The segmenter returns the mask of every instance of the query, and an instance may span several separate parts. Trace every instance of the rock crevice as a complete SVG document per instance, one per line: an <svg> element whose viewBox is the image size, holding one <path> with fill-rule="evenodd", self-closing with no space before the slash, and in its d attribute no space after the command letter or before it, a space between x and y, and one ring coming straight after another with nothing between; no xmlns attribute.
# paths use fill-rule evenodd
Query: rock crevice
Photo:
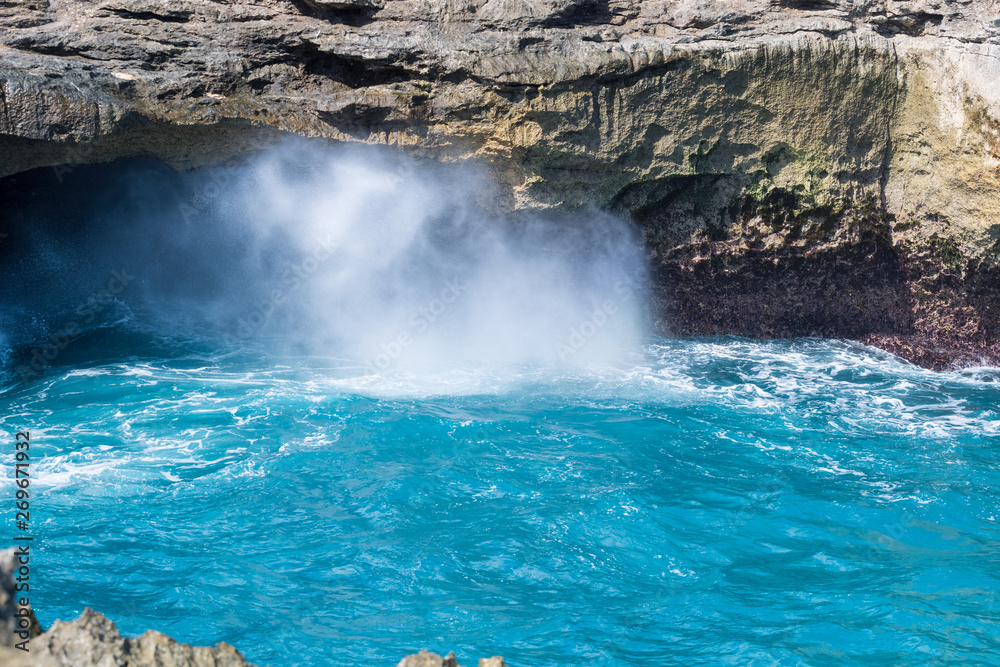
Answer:
<svg viewBox="0 0 1000 667"><path fill-rule="evenodd" d="M855 0L794 1L738 0L271 0L256 2L189 0L168 5L140 0L33 2L0 5L0 176L42 166L144 156L186 169L216 164L294 134L336 141L392 145L424 158L487 163L499 182L495 207L526 211L594 206L633 215L642 225L659 276L661 320L667 333L849 336L869 341L908 340L884 345L929 365L994 362L1000 324L989 321L997 305L986 283L1000 252L1000 6L998 2ZM963 271L955 284L930 280L942 243L960 254ZM741 290L741 309L727 311L739 285L753 285L778 304ZM880 238L886 252L862 253L852 244L859 238ZM877 293L864 287L869 275L895 277ZM683 293L696 294L705 308L692 309Z"/></svg>

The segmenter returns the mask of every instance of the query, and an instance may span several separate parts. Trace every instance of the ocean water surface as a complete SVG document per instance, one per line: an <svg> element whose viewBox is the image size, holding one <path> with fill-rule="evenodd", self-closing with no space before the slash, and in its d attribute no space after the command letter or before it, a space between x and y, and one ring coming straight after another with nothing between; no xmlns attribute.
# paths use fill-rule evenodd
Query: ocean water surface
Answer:
<svg viewBox="0 0 1000 667"><path fill-rule="evenodd" d="M32 602L44 627L93 606L131 636L151 627L198 646L228 641L258 665L391 665L415 650L456 651L463 664L500 654L514 667L589 665L996 665L1000 651L1000 370L932 373L870 348L837 340L671 339L652 335L644 252L630 224L593 211L562 218L489 218L473 199L485 186L473 175L399 167L399 160L316 151L298 145L233 169L182 175L143 161L80 169L20 204L0 251L1 429L9 436L30 429L32 446Z"/></svg>
<svg viewBox="0 0 1000 667"><path fill-rule="evenodd" d="M627 364L584 372L483 368L416 376L370 376L327 359L261 360L178 346L169 358L72 367L0 395L4 431L32 428L38 585L33 600L45 625L93 605L133 635L151 627L196 644L234 643L255 663L276 665L389 664L420 648L457 651L467 664L479 656L504 655L512 665L744 665L995 664L1000 653L999 376L989 371L937 375L866 348L837 341L651 340Z"/></svg>

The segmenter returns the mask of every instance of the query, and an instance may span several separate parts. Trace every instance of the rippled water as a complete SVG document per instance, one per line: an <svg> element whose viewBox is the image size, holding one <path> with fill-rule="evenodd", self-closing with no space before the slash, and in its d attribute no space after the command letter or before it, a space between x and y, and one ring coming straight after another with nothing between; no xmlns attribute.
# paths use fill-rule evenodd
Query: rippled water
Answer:
<svg viewBox="0 0 1000 667"><path fill-rule="evenodd" d="M44 625L76 616L86 604L105 612L128 635L153 627L194 644L233 643L253 662L272 665L391 664L415 649L455 650L466 665L480 656L503 655L511 665L992 665L1000 662L1000 374L987 370L937 375L860 346L838 341L651 340L625 363L597 371L490 366L416 375L372 375L348 364L316 358L264 359L177 343L171 354L62 366L27 386L13 385L0 394L0 420L6 433L30 428L36 456L33 519L39 537L32 600Z"/></svg>

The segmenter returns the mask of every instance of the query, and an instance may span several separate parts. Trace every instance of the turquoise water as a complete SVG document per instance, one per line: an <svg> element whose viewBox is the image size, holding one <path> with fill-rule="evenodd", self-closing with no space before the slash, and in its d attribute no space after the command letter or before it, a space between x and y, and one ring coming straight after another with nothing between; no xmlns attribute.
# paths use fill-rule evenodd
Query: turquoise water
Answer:
<svg viewBox="0 0 1000 667"><path fill-rule="evenodd" d="M930 373L866 347L835 341L674 340L654 337L642 230L601 212L506 216L485 212L476 198L492 186L469 167L418 165L392 154L351 153L297 143L227 169L183 175L144 160L34 174L4 191L11 200L0 251L0 429L32 432L32 602L43 624L74 618L89 604L133 636L151 627L194 644L234 643L252 662L277 666L388 665L419 649L456 652L467 667L481 656L502 655L515 667L590 665L1000 665L1000 370ZM12 496L11 472L3 473L0 496Z"/></svg>
<svg viewBox="0 0 1000 667"><path fill-rule="evenodd" d="M511 665L994 665L1000 661L1000 373L988 370L941 374L920 370L875 350L837 341L651 340L611 365L561 369L535 365L467 364L434 372L369 374L355 364L318 357L269 357L178 338L161 343L155 354L63 364L28 385L11 384L0 395L0 422L5 433L30 428L35 458L34 530L38 538L33 601L43 625L75 617L87 604L111 616L126 635L154 627L188 643L231 642L260 665L392 664L415 650L455 651L467 666L481 656L503 655Z"/></svg>

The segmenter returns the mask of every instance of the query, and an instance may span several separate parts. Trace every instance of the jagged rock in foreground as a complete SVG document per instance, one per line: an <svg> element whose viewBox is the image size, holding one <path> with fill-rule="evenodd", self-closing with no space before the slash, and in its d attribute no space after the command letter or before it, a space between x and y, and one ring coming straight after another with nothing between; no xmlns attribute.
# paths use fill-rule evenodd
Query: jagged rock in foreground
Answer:
<svg viewBox="0 0 1000 667"><path fill-rule="evenodd" d="M112 621L88 607L77 619L71 622L56 621L49 630L30 641L29 652L8 649L0 654L4 664L13 667L103 667L107 666L136 667L252 667L233 646L220 642L214 648L198 647L182 644L159 632L150 629L137 638L123 638Z"/></svg>
<svg viewBox="0 0 1000 667"><path fill-rule="evenodd" d="M443 657L437 654L429 652L425 649L416 654L407 656L398 663L397 667L461 667L458 662L454 653L452 652ZM479 660L479 667L507 667L502 657L495 656L490 658L483 658Z"/></svg>
<svg viewBox="0 0 1000 667"><path fill-rule="evenodd" d="M160 632L149 630L137 638L123 638L112 621L88 607L72 622L56 621L50 629L43 633L31 608L27 610L29 640L27 652L12 647L23 640L16 636L18 607L13 574L16 570L15 548L0 550L0 665L7 667L253 667L236 648L222 641L213 648L183 645ZM401 660L398 667L460 667L453 652L444 657L424 650ZM479 667L506 667L502 656L479 660Z"/></svg>
<svg viewBox="0 0 1000 667"><path fill-rule="evenodd" d="M209 165L295 133L340 141L395 145L427 158L486 163L500 184L492 206L525 211L593 206L631 215L640 223L653 261L662 330L675 335L736 334L759 337L821 335L869 341L929 367L1000 361L1000 14L998 0L302 0L183 0L167 3L145 0L29 0L0 6L0 176L40 166L147 155L184 169Z"/></svg>
<svg viewBox="0 0 1000 667"><path fill-rule="evenodd" d="M23 613L17 599L25 594L16 592L16 585L12 575L17 569L19 565L16 560L16 549L11 548L0 551L0 658L7 658L3 651L26 639L30 640L41 634L41 628L29 606ZM1 664L8 664L4 660Z"/></svg>
<svg viewBox="0 0 1000 667"><path fill-rule="evenodd" d="M123 638L112 621L87 607L75 622L56 621L48 631L42 633L33 612L29 610L31 622L31 635L26 652L13 647L23 639L14 635L18 609L11 572L15 572L14 549L0 550L0 665L11 667L252 667L233 646L220 642L215 648L197 647L179 643L161 633L151 630L136 638Z"/></svg>

